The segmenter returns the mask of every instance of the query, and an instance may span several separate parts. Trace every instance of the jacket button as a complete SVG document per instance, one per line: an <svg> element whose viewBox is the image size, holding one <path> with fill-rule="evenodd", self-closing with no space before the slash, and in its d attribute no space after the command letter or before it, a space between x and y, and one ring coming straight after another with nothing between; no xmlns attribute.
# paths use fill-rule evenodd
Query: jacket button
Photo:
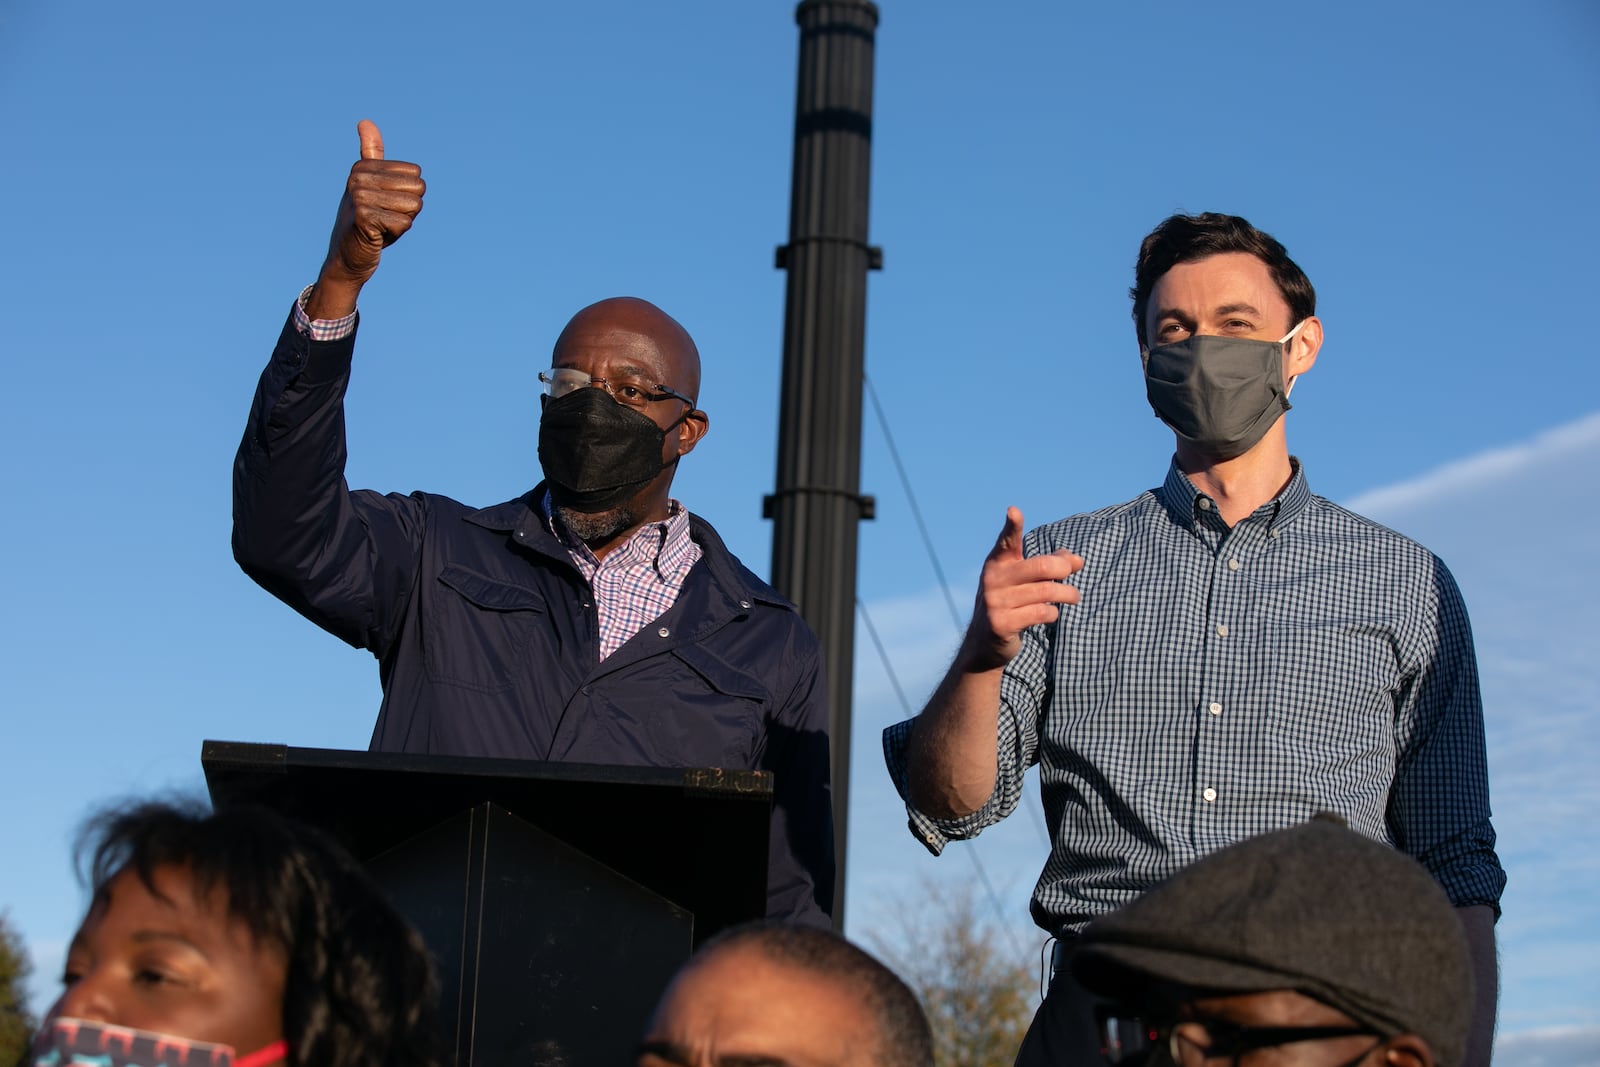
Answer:
<svg viewBox="0 0 1600 1067"><path fill-rule="evenodd" d="M740 608L748 610L751 606L751 602L748 600L740 600Z"/></svg>
<svg viewBox="0 0 1600 1067"><path fill-rule="evenodd" d="M658 635L663 638L669 637L670 632L669 628L665 627L661 627L658 631Z"/></svg>

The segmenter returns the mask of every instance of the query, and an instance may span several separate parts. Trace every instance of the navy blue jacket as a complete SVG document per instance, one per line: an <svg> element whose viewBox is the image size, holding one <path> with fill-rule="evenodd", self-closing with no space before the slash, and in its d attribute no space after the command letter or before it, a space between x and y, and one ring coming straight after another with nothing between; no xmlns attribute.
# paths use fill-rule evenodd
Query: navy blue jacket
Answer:
<svg viewBox="0 0 1600 1067"><path fill-rule="evenodd" d="M767 914L822 923L831 910L834 872L825 684L819 642L792 605L740 564L708 524L691 515L691 535L702 551L673 606L604 660L598 658L598 617L590 587L535 509L543 487L505 503L477 510L440 495L351 492L344 481L345 445L343 405L355 339L316 343L289 322L261 378L234 468L234 555L249 577L319 626L378 657L383 698L371 743L373 750L610 764L765 769L776 774Z"/></svg>

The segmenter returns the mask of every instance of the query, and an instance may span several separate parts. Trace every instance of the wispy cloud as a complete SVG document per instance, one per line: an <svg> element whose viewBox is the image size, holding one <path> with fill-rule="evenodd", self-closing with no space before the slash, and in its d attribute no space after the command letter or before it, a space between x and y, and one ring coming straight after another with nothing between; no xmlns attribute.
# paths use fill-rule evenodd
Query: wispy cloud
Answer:
<svg viewBox="0 0 1600 1067"><path fill-rule="evenodd" d="M1600 1067L1600 1026L1559 1027L1536 1030L1502 1036L1495 1043L1494 1061L1504 1067Z"/></svg>
<svg viewBox="0 0 1600 1067"><path fill-rule="evenodd" d="M858 627L857 675L855 685L857 710L866 712L871 721L882 727L919 710L948 665L961 636L943 593L936 589L918 595L878 600L861 606L862 625Z"/></svg>
<svg viewBox="0 0 1600 1067"><path fill-rule="evenodd" d="M1377 490L1352 502L1353 508L1397 528L1439 552L1454 572L1472 614L1481 675L1493 802L1500 856L1510 876L1498 931L1502 960L1501 1030L1595 1021L1600 997L1600 902L1590 889L1600 877L1600 829L1592 814L1600 805L1600 781L1591 771L1600 754L1600 562L1593 547L1600 520L1600 412L1548 430L1524 442L1471 456L1406 483Z"/></svg>
<svg viewBox="0 0 1600 1067"><path fill-rule="evenodd" d="M1600 446L1600 411L1543 432L1529 441L1486 451L1440 467L1415 479L1369 491L1348 503L1357 512L1374 515L1425 508L1464 492L1482 492L1487 486L1513 478L1530 469L1545 468L1587 455L1591 457Z"/></svg>

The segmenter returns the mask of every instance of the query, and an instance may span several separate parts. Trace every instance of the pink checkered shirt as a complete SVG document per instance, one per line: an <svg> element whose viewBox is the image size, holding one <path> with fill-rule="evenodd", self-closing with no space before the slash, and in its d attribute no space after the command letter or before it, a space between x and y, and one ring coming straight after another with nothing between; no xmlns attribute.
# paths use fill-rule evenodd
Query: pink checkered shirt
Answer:
<svg viewBox="0 0 1600 1067"><path fill-rule="evenodd" d="M292 316L296 329L302 334L316 341L327 341L342 340L353 332L357 316L355 311L338 319L324 320L311 320L305 310L306 303L314 285L308 285L301 292L295 304Z"/></svg>
<svg viewBox="0 0 1600 1067"><path fill-rule="evenodd" d="M541 503L547 528L566 548L593 591L599 618L600 660L604 660L649 623L666 612L676 600L691 567L701 558L701 550L691 537L687 511L675 500L670 501L667 520L645 524L623 543L612 549L603 560L597 558L582 541L572 537L554 516L548 492Z"/></svg>
<svg viewBox="0 0 1600 1067"><path fill-rule="evenodd" d="M692 566L701 558L701 548L691 539L688 513L677 500L670 500L668 519L643 525L633 536L610 552L602 561L581 541L572 537L555 518L548 492L540 505L545 526L561 542L593 590L599 620L600 660L604 660L653 620L665 613L674 603ZM296 329L316 341L340 340L352 334L356 313L335 320L310 320L304 308L312 286L303 289L292 313Z"/></svg>

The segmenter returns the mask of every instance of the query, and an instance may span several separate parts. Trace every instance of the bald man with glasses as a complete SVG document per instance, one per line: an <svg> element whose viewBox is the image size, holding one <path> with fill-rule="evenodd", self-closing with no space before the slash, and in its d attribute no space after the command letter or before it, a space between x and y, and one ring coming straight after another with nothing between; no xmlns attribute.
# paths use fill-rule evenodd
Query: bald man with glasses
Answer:
<svg viewBox="0 0 1600 1067"><path fill-rule="evenodd" d="M689 332L657 306L629 296L603 300L577 312L558 338L543 383L538 449L545 480L514 499L481 510L432 493L390 494L350 490L345 481L344 397L353 357L357 298L387 247L406 233L421 210L425 186L417 164L386 159L378 128L360 122L361 158L352 167L320 275L295 303L258 388L234 468L234 554L248 575L295 610L378 660L383 696L371 742L373 750L599 764L758 769L774 773L767 915L825 926L832 909L834 870L825 684L819 643L794 606L737 561L711 526L669 495L677 465L706 436L710 418L698 406L701 360Z"/></svg>

